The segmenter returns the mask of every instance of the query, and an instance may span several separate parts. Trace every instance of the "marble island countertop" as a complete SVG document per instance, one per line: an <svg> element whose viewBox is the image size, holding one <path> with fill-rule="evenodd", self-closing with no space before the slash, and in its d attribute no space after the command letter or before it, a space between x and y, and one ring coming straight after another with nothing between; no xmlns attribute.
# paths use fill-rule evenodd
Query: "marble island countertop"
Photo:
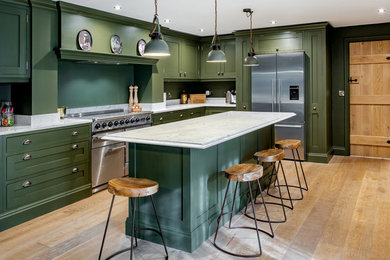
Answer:
<svg viewBox="0 0 390 260"><path fill-rule="evenodd" d="M257 130L295 116L295 113L253 112L246 112L232 111L191 119L160 125L124 132L106 135L103 139L107 140L122 141L132 143L136 143L176 147L204 149L235 138Z"/></svg>

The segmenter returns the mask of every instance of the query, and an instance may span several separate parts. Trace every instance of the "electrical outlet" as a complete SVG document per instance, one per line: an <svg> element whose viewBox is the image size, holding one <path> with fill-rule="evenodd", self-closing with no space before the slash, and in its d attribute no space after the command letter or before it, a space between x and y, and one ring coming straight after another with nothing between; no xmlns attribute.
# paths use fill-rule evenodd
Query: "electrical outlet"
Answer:
<svg viewBox="0 0 390 260"><path fill-rule="evenodd" d="M344 90L339 90L338 94L340 97L344 97L345 95L345 94Z"/></svg>

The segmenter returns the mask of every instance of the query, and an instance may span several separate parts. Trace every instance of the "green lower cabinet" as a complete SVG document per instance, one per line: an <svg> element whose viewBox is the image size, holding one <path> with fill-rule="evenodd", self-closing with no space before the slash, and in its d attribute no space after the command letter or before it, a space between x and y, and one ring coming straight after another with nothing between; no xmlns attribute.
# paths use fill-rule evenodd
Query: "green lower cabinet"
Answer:
<svg viewBox="0 0 390 260"><path fill-rule="evenodd" d="M235 110L235 107L206 107L205 114L206 115L216 114L219 113L231 111Z"/></svg>
<svg viewBox="0 0 390 260"><path fill-rule="evenodd" d="M0 2L0 33L1 37L0 44L0 83L4 82L8 83L13 82L28 82L30 69L29 68L29 46L30 36L28 23L29 21L29 10L27 6L21 5L16 5Z"/></svg>
<svg viewBox="0 0 390 260"><path fill-rule="evenodd" d="M152 114L152 119L153 125L157 125L161 124L174 122L176 121L188 119L203 116L205 115L205 110L204 106L199 108L189 109L173 111L161 113Z"/></svg>
<svg viewBox="0 0 390 260"><path fill-rule="evenodd" d="M84 125L73 126L9 135L0 138L1 166L0 182L1 186L0 195L1 202L0 223L0 231L11 227L84 198L91 196L91 158L91 127L89 123ZM54 144L53 140L57 140L57 144Z"/></svg>
<svg viewBox="0 0 390 260"><path fill-rule="evenodd" d="M273 127L271 126L211 147L206 149L195 149L137 144L130 144L130 168L135 177L152 179L159 183L159 192L154 197L159 218L167 246L190 252L195 250L215 232L217 223L217 218L220 212L228 181L225 177L224 172L228 167L244 162L255 162L252 158L253 153L259 150L268 148L272 146ZM141 228L158 228L149 197L138 199L136 221L136 225ZM248 183L239 184L234 210L234 214L243 208L247 201ZM161 244L161 239L156 233L145 230L136 233L138 237ZM236 182L232 182L229 189L227 203L224 210L231 209ZM129 235L131 230L131 216L126 220L126 234ZM269 168L267 168L262 182L267 186L268 180ZM227 214L223 219L224 224L228 219Z"/></svg>

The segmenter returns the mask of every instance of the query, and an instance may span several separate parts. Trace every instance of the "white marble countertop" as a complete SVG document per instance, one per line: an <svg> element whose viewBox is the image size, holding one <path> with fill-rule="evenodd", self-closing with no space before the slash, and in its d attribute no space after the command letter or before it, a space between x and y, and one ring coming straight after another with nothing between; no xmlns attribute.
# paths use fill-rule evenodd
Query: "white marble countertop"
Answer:
<svg viewBox="0 0 390 260"><path fill-rule="evenodd" d="M48 129L62 127L76 125L89 123L93 122L91 120L81 119L64 119L60 120L53 120L53 121L49 123L49 122L42 123L41 125L37 124L35 125L17 125L17 124L11 127L0 127L0 136L19 133Z"/></svg>
<svg viewBox="0 0 390 260"><path fill-rule="evenodd" d="M253 112L249 112L232 111L222 113L160 125L124 132L106 135L103 139L107 140L122 141L132 143L136 143L156 145L176 147L204 149L227 141L246 134L295 116L295 113Z"/></svg>

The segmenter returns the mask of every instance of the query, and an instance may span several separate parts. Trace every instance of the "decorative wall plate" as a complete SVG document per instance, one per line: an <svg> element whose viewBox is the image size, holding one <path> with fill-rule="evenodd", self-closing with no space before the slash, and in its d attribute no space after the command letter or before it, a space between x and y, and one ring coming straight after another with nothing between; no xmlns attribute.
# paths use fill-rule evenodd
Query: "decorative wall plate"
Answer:
<svg viewBox="0 0 390 260"><path fill-rule="evenodd" d="M122 43L120 37L117 35L113 35L111 38L110 42L111 50L112 52L116 54L120 54L122 51Z"/></svg>
<svg viewBox="0 0 390 260"><path fill-rule="evenodd" d="M85 29L79 32L77 37L78 41L79 48L86 51L91 50L92 46L92 37L89 31Z"/></svg>
<svg viewBox="0 0 390 260"><path fill-rule="evenodd" d="M140 39L137 43L137 51L138 55L143 56L144 54L146 43L147 42L143 39Z"/></svg>

